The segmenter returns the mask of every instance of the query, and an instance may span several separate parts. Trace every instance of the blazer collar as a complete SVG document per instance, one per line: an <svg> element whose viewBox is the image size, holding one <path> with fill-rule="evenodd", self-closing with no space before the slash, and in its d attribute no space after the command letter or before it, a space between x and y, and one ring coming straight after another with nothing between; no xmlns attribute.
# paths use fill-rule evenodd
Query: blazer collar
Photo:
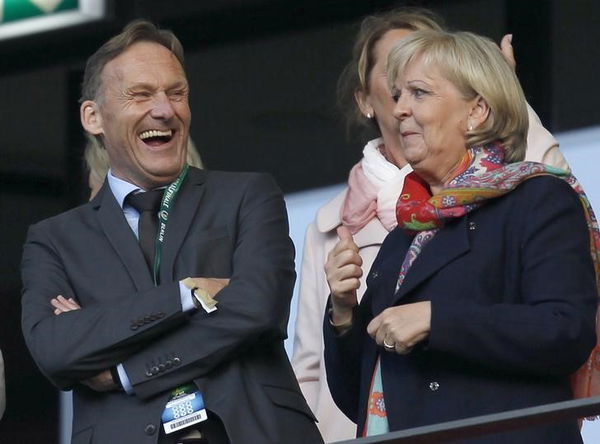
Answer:
<svg viewBox="0 0 600 444"><path fill-rule="evenodd" d="M173 211L168 220L162 257L160 273L161 282L170 282L174 280L174 271L175 261L183 245L189 230L197 215L200 203L204 195L205 189L204 185L207 174L206 170L201 170L190 166L187 178L182 185L176 198Z"/></svg>
<svg viewBox="0 0 600 444"><path fill-rule="evenodd" d="M101 189L90 203L94 209L98 211L98 215L101 227L132 279L136 287L140 289L152 284L152 277L137 241L124 216L121 208L115 198L106 180ZM187 178L182 185L176 198L176 202L167 224L166 237L162 253L162 259L160 273L161 282L171 282L174 278L173 274L175 260L192 223L200 201L204 192L203 184L206 177L206 171L190 167Z"/></svg>
<svg viewBox="0 0 600 444"><path fill-rule="evenodd" d="M341 224L341 211L348 188L346 188L330 201L319 209L316 214L315 223L317 230L322 233L327 233L336 230ZM360 249L370 245L378 245L382 243L388 233L386 229L377 218L373 218L366 226L353 235L354 241Z"/></svg>

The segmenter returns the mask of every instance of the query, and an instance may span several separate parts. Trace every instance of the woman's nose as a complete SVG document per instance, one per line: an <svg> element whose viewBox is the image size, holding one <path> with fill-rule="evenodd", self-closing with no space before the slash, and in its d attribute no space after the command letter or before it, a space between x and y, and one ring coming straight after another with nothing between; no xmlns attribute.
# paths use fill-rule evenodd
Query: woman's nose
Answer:
<svg viewBox="0 0 600 444"><path fill-rule="evenodd" d="M393 109L392 113L395 118L399 120L403 120L405 118L410 115L410 107L407 99L400 96L397 100Z"/></svg>

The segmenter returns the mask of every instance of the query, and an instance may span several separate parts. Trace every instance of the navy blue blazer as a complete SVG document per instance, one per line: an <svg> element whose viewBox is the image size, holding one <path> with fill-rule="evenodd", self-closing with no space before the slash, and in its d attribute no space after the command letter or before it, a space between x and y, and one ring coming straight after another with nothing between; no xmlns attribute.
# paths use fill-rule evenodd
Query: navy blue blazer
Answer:
<svg viewBox="0 0 600 444"><path fill-rule="evenodd" d="M338 337L326 318L324 325L326 362L329 385L335 401L348 417L357 422L359 436L364 426L369 388L376 359L380 355L386 408L391 431L570 399L569 376L583 364L595 344L595 321L597 293L586 222L578 195L563 181L550 175L529 179L515 190L448 224L439 231L414 262L398 292L394 293L399 269L412 238L399 229L392 231L385 240L367 279L368 289L357 310L352 330ZM387 307L430 300L432 311L430 337L407 355L385 352L365 333L368 322ZM499 434L465 442L540 443L576 443L582 441L575 421Z"/></svg>

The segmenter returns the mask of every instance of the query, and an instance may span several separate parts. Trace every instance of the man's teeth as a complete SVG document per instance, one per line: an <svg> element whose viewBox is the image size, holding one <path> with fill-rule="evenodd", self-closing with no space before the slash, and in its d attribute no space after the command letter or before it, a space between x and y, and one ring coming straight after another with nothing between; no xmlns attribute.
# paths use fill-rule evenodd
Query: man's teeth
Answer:
<svg viewBox="0 0 600 444"><path fill-rule="evenodd" d="M143 132L138 136L143 140L148 138L157 137L171 137L172 135L172 130L148 130Z"/></svg>

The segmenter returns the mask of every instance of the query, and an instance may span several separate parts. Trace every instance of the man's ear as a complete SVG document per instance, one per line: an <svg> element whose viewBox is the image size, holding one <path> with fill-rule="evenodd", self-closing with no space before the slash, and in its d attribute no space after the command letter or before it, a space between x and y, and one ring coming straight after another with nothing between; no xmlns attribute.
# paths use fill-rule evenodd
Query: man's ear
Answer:
<svg viewBox="0 0 600 444"><path fill-rule="evenodd" d="M469 117L469 124L475 129L477 128L486 121L488 117L490 112L490 108L486 100L482 96L477 96L476 100L471 110Z"/></svg>
<svg viewBox="0 0 600 444"><path fill-rule="evenodd" d="M102 117L97 103L91 100L86 100L81 104L80 109L80 117L82 125L85 131L93 135L99 135L103 133L103 126Z"/></svg>

